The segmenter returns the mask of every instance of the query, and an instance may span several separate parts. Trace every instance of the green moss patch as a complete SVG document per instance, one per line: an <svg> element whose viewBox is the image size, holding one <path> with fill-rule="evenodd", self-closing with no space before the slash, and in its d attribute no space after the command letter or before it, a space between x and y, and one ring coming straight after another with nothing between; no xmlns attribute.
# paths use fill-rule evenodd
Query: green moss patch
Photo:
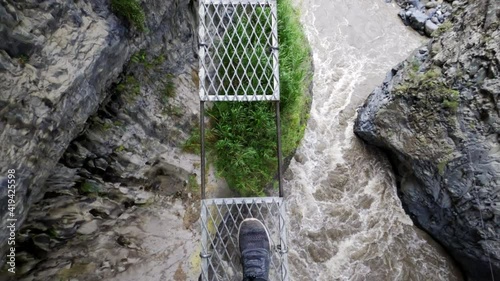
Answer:
<svg viewBox="0 0 500 281"><path fill-rule="evenodd" d="M111 7L113 11L118 17L123 18L132 26L136 28L140 31L145 31L145 14L143 9L140 4L137 0L111 0Z"/></svg>
<svg viewBox="0 0 500 281"><path fill-rule="evenodd" d="M407 99L410 103L421 110L424 110L434 115L441 110L449 111L453 113L457 111L459 104L459 92L456 90L451 88L449 84L441 77L440 70L435 68L422 73L409 72L405 81L394 88L394 94L398 97Z"/></svg>

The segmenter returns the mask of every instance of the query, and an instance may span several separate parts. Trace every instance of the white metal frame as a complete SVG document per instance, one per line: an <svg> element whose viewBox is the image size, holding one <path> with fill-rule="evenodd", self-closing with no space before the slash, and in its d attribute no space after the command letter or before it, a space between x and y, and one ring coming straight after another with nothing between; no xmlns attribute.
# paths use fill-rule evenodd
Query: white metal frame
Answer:
<svg viewBox="0 0 500 281"><path fill-rule="evenodd" d="M286 214L283 195L280 111L279 78L279 67L277 0L200 0L199 11L199 76L201 155L201 221L202 233L201 244L202 272L200 277L202 281L241 281L240 253L237 240L239 223L250 216L258 219L267 227L271 240L270 280L288 281L286 225ZM206 199L205 186L205 123L204 119L205 109L204 102L217 102L220 101L275 101L277 140L279 197ZM253 59L258 60L257 67L248 62Z"/></svg>
<svg viewBox="0 0 500 281"><path fill-rule="evenodd" d="M239 223L244 219L250 217L259 219L267 227L271 240L270 280L288 280L286 226L285 221L286 213L283 198L279 197L259 197L255 198L243 198L209 199L202 200L201 209L202 241L201 255L202 261L202 268L201 281L223 280L232 281L242 281L241 268L239 262L238 237L237 239Z"/></svg>
<svg viewBox="0 0 500 281"><path fill-rule="evenodd" d="M200 86L199 93L201 101L279 101L279 57L277 23L277 5L276 0L201 0L199 8L199 54L200 58L199 77ZM254 59L259 62L257 69L252 68L251 64L245 64L244 61ZM253 22L247 20L259 14L263 21ZM247 43L241 38L260 38ZM266 32L260 32L263 28ZM223 63L223 58L227 59Z"/></svg>

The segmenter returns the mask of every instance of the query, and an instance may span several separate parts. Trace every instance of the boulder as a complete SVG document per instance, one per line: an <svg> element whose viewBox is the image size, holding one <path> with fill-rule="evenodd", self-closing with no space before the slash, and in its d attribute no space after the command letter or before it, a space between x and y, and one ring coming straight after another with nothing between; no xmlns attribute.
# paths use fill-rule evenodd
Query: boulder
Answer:
<svg viewBox="0 0 500 281"><path fill-rule="evenodd" d="M433 32L437 30L438 29L438 25L434 22L431 20L427 20L425 23L425 34L429 36L431 36Z"/></svg>
<svg viewBox="0 0 500 281"><path fill-rule="evenodd" d="M425 26L426 20L427 22L428 17L424 12L417 10L415 11L413 11L409 17L409 22L411 27L418 31L423 31Z"/></svg>
<svg viewBox="0 0 500 281"><path fill-rule="evenodd" d="M460 265L470 280L485 281L500 279L500 175L500 31L500 1L470 1L456 7L450 20L454 25L437 38L433 38L427 45L391 71L381 86L374 90L365 103L359 110L354 129L355 133L365 141L384 149L392 162L397 179L399 193L404 207L417 225L426 231L436 240L442 244Z"/></svg>

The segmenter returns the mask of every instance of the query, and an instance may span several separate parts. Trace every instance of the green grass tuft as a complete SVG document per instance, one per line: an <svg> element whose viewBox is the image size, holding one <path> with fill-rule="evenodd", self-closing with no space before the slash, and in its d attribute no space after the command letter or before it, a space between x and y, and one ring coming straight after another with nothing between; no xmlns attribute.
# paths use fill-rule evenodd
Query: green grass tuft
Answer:
<svg viewBox="0 0 500 281"><path fill-rule="evenodd" d="M236 190L243 196L258 196L263 195L263 188L272 181L277 172L276 143L276 131L274 107L273 103L259 102L244 103L228 102L218 102L207 112L211 118L210 138L207 138L207 147L214 158L214 164L219 174L226 179L230 187ZM304 134L308 113L309 98L305 94L308 90L312 77L310 50L308 42L301 28L298 14L293 8L290 0L279 0L278 5L278 12L279 18L278 31L280 46L280 86L282 137L282 150L284 155L290 155L297 147ZM257 72L270 71L259 66L259 60L263 66L268 58L264 54L265 50L255 50L255 54L244 63L250 63ZM263 40L260 38L242 38L242 27L238 27L227 35L226 40ZM258 82L250 80L246 85L253 85ZM262 15L258 15L251 21L258 21ZM223 63L228 60L231 56L223 57ZM246 69L238 68L233 71L240 72ZM192 149L193 143L184 147ZM231 81L225 80L221 83L231 83ZM250 25L249 28L261 25ZM239 33L236 37L233 33Z"/></svg>
<svg viewBox="0 0 500 281"><path fill-rule="evenodd" d="M448 20L446 21L440 25L439 26L432 34L432 37L438 37L440 36L444 33L449 30L453 27L453 23L452 23Z"/></svg>
<svg viewBox="0 0 500 281"><path fill-rule="evenodd" d="M138 0L111 0L111 6L114 13L119 17L126 19L130 25L134 26L137 30L141 31L145 31L145 14Z"/></svg>
<svg viewBox="0 0 500 281"><path fill-rule="evenodd" d="M131 102L135 101L136 98L140 95L141 87L139 81L132 75L126 75L119 84L117 84L115 89L126 101Z"/></svg>
<svg viewBox="0 0 500 281"><path fill-rule="evenodd" d="M446 108L450 109L452 112L456 112L458 108L459 104L459 102L458 101L445 99L443 102L443 106Z"/></svg>
<svg viewBox="0 0 500 281"><path fill-rule="evenodd" d="M188 178L188 187L190 191L199 191L200 186L199 185L197 181L197 178L195 174L190 174Z"/></svg>
<svg viewBox="0 0 500 281"><path fill-rule="evenodd" d="M161 98L164 104L166 104L168 103L168 99L172 98L176 96L176 86L174 81L173 80L174 76L172 74L168 74L164 76L166 79L164 83L163 88L161 91Z"/></svg>
<svg viewBox="0 0 500 281"><path fill-rule="evenodd" d="M137 64L143 64L147 62L147 58L146 51L144 50L140 50L132 55L130 61Z"/></svg>
<svg viewBox="0 0 500 281"><path fill-rule="evenodd" d="M182 150L189 153L196 154L200 154L201 147L200 146L200 130L198 126L194 128L189 137L183 145Z"/></svg>
<svg viewBox="0 0 500 281"><path fill-rule="evenodd" d="M83 194L98 194L100 191L99 187L96 183L88 181L86 181L80 186L79 191Z"/></svg>

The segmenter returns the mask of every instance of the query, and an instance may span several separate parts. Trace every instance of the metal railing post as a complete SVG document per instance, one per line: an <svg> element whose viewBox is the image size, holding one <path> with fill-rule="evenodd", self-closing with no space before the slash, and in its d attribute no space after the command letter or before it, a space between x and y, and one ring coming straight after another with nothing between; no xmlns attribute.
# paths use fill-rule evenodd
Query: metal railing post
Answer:
<svg viewBox="0 0 500 281"><path fill-rule="evenodd" d="M204 114L205 116L204 104L204 100L200 101L200 140L201 168L201 200L205 199L206 195L205 190L205 137L205 127Z"/></svg>
<svg viewBox="0 0 500 281"><path fill-rule="evenodd" d="M282 161L281 140L281 132L280 111L280 102L276 100L276 109L275 107L276 113L276 120L277 140L277 147L278 167L278 175L279 193L279 197L284 197L283 191L282 172Z"/></svg>

